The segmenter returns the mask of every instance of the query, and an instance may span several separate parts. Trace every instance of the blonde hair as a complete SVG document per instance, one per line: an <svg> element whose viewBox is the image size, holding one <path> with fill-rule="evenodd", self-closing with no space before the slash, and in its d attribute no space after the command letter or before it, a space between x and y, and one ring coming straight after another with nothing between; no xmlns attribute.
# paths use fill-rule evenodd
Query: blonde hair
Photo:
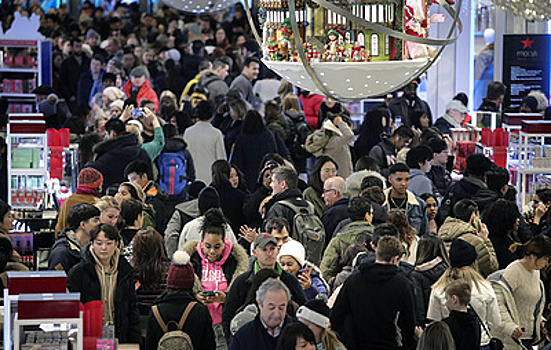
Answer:
<svg viewBox="0 0 551 350"><path fill-rule="evenodd" d="M337 348L344 348L344 343L340 342L335 332L329 329L324 329L322 330L321 337L321 342L323 345L323 349L326 350L337 350Z"/></svg>
<svg viewBox="0 0 551 350"><path fill-rule="evenodd" d="M110 208L112 208L116 209L120 211L121 209L119 204L114 197L110 196L104 196L95 200L94 206L95 206L102 212Z"/></svg>
<svg viewBox="0 0 551 350"><path fill-rule="evenodd" d="M432 289L438 290L444 292L447 286L453 281L462 280L470 284L475 286L480 293L482 288L482 284L486 282L486 281L478 271L471 266L464 266L462 267L451 267L447 269L437 281L433 284Z"/></svg>
<svg viewBox="0 0 551 350"><path fill-rule="evenodd" d="M126 131L133 134L137 136L138 140L138 143L141 145L143 143L143 139L141 135L141 133L138 126L134 124L127 124L126 127Z"/></svg>

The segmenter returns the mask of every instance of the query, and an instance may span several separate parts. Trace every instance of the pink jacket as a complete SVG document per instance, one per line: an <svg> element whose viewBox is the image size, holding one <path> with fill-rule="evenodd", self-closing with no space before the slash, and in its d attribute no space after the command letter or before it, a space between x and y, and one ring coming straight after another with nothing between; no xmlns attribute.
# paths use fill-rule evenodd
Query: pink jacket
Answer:
<svg viewBox="0 0 551 350"><path fill-rule="evenodd" d="M222 267L230 255L232 251L233 244L227 237L224 241L224 246L221 258L219 261L213 262L209 262L203 254L201 246L201 241L198 242L197 247L197 252L201 258L202 270L202 276L200 276L201 284L205 291L214 291L216 290L224 292L228 289L228 281L224 275ZM222 322L222 309L223 305L219 303L212 303L208 305L208 307L210 313L214 324L218 324Z"/></svg>

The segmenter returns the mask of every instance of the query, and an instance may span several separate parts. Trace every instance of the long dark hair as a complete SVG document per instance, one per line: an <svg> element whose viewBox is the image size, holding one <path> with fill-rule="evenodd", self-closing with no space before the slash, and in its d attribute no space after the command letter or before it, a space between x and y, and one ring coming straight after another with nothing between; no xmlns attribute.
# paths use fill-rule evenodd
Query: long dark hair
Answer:
<svg viewBox="0 0 551 350"><path fill-rule="evenodd" d="M249 110L246 114L243 121L241 128L243 133L250 134L256 134L260 133L266 129L262 116L255 110Z"/></svg>
<svg viewBox="0 0 551 350"><path fill-rule="evenodd" d="M211 167L212 173L212 185L215 187L223 185L229 182L230 173L231 171L231 167L230 163L225 160L218 160L213 163Z"/></svg>
<svg viewBox="0 0 551 350"><path fill-rule="evenodd" d="M433 260L439 256L449 267L449 259L445 247L443 240L438 236L432 233L428 233L423 235L422 235L418 243L416 259L415 264L417 266Z"/></svg>
<svg viewBox="0 0 551 350"><path fill-rule="evenodd" d="M505 236L513 230L517 220L520 218L520 213L516 204L510 201L503 199L499 199L491 205L487 214L485 213L483 220L488 229L490 238L495 237L500 237Z"/></svg>
<svg viewBox="0 0 551 350"><path fill-rule="evenodd" d="M167 270L167 264L168 260L164 246L164 240L160 233L150 226L137 232L133 241L133 263L135 273L144 290L148 292L154 290L160 286Z"/></svg>
<svg viewBox="0 0 551 350"><path fill-rule="evenodd" d="M386 128L388 128L390 121L390 117L388 111L384 109L375 109L366 113L360 131L358 139L354 145L355 152L357 157L369 154L370 149L381 141L381 136L386 131L382 124L384 118L386 121Z"/></svg>
<svg viewBox="0 0 551 350"><path fill-rule="evenodd" d="M314 165L310 174L310 184L320 195L323 191L323 183L321 179L321 170L323 166L326 162L332 162L338 170L338 165L331 157L323 155L318 158Z"/></svg>

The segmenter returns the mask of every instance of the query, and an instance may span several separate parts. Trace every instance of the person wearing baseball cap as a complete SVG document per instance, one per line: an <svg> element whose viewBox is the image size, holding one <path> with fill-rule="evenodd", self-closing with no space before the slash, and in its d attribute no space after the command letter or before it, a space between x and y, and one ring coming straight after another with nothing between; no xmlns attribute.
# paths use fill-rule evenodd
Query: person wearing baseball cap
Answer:
<svg viewBox="0 0 551 350"><path fill-rule="evenodd" d="M152 88L151 84L147 78L148 74L146 66L137 66L131 70L130 75L130 80L124 85L123 90L126 93L127 97L135 100L139 103L142 99L146 99L154 102L155 106L155 112L157 112L159 107L158 97L156 93Z"/></svg>
<svg viewBox="0 0 551 350"><path fill-rule="evenodd" d="M306 298L302 288L296 277L292 274L284 271L277 261L278 252L277 241L272 235L265 233L258 234L253 243L253 254L256 259L248 271L235 278L227 296L222 315L222 324L227 338L229 338L231 333L229 328L230 322L235 316L237 311L246 301L248 292L251 286L252 280L252 276L262 269L272 269L277 271L280 276L280 280L287 286L291 293L291 299L300 305L302 305L306 302Z"/></svg>
<svg viewBox="0 0 551 350"><path fill-rule="evenodd" d="M468 111L467 107L459 100L452 100L447 104L445 113L442 117L438 118L434 124L443 134L449 134L451 128L463 128L462 123L465 118Z"/></svg>
<svg viewBox="0 0 551 350"><path fill-rule="evenodd" d="M103 175L97 170L93 168L83 168L79 174L76 192L65 200L59 212L58 221L55 228L56 240L58 234L65 228L67 227L67 218L70 211L73 206L78 203L83 203L94 204L95 200L101 196L103 181Z"/></svg>

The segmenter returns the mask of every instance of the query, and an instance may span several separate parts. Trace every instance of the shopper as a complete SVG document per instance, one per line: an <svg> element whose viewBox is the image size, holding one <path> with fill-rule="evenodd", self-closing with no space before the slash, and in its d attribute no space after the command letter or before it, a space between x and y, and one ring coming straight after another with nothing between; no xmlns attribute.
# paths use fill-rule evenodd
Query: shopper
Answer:
<svg viewBox="0 0 551 350"><path fill-rule="evenodd" d="M211 186L215 188L220 198L220 206L224 214L228 219L233 232L239 232L240 227L246 223L246 220L242 210L246 195L243 191L233 188L229 180L231 171L231 165L225 160L218 160L213 163L211 168L212 172L212 181Z"/></svg>
<svg viewBox="0 0 551 350"><path fill-rule="evenodd" d="M450 283L445 289L446 301L446 306L450 312L449 316L443 320L450 328L456 346L456 350L470 350L479 348L481 333L482 331L478 315L469 307L471 300L471 285L464 281L458 280Z"/></svg>
<svg viewBox="0 0 551 350"><path fill-rule="evenodd" d="M155 106L155 112L157 112L159 108L158 96L152 88L151 84L147 78L147 70L144 66L140 66L133 68L130 72L130 80L124 85L123 90L129 99L131 98L140 104L142 99L146 99L152 101Z"/></svg>
<svg viewBox="0 0 551 350"><path fill-rule="evenodd" d="M272 190L270 186L271 183L272 171L279 166L275 161L268 161L259 173L256 186L256 190L246 198L243 207L243 212L249 227L258 228L262 227L262 217L259 212L260 206L264 199L268 197L271 194Z"/></svg>
<svg viewBox="0 0 551 350"><path fill-rule="evenodd" d="M326 208L321 218L326 233L325 238L325 246L327 246L340 222L350 218L350 215L348 209L349 200L346 196L346 184L344 179L339 176L335 176L326 180L323 185L323 197Z"/></svg>
<svg viewBox="0 0 551 350"><path fill-rule="evenodd" d="M409 150L406 157L406 163L410 169L410 181L408 189L417 196L427 193L436 194L437 190L428 175L432 166L433 152L428 146L417 146Z"/></svg>
<svg viewBox="0 0 551 350"><path fill-rule="evenodd" d="M439 203L437 197L434 195L429 193L425 193L420 196L421 199L425 201L426 205L426 210L427 216L429 223L429 229L430 233L437 233L442 224L442 219L438 210L438 205Z"/></svg>
<svg viewBox="0 0 551 350"><path fill-rule="evenodd" d="M436 321L428 325L421 336L418 342L416 350L456 350L454 340L448 325L442 321Z"/></svg>
<svg viewBox="0 0 551 350"><path fill-rule="evenodd" d="M321 218L323 214L325 207L323 196L323 186L326 180L337 175L338 169L338 164L330 157L322 154L316 161L309 176L310 185L303 193L304 199L312 203L314 206L316 214Z"/></svg>
<svg viewBox="0 0 551 350"><path fill-rule="evenodd" d="M113 196L104 196L95 201L94 204L100 211L100 223L111 224L109 225L117 226L120 218L120 205Z"/></svg>
<svg viewBox="0 0 551 350"><path fill-rule="evenodd" d="M543 321L543 312L545 308L543 304L545 297L544 287L540 277L540 271L548 266L551 255L551 239L544 235L537 235L524 244L517 243L512 246L513 251L519 250L524 254L523 258L516 260L507 266L505 270L500 271L488 276L496 293L502 320L501 325L496 329L495 336L503 340L508 349L521 349L516 343L520 341L527 348L531 348L540 340L540 328Z"/></svg>
<svg viewBox="0 0 551 350"><path fill-rule="evenodd" d="M77 190L63 202L58 215L58 221L55 228L56 236L67 226L67 218L72 206L78 203L86 203L93 204L100 196L102 191L103 177L99 171L93 168L86 168L80 171L77 182Z"/></svg>
<svg viewBox="0 0 551 350"><path fill-rule="evenodd" d="M139 343L141 339L139 328L139 315L137 306L133 272L131 266L121 254L119 247L121 239L117 230L114 226L107 224L100 224L91 231L91 244L86 246L83 255L83 260L72 268L68 275L67 286L69 291L80 293L80 301L85 304L90 301L97 300L103 301L103 326L114 325L116 338L122 343Z"/></svg>
<svg viewBox="0 0 551 350"><path fill-rule="evenodd" d="M117 201L121 206L124 201L131 199L137 200L141 202L143 207L143 222L142 227L155 227L155 213L152 206L145 204L145 200L146 196L142 189L138 184L130 182L124 182L118 187L118 191L114 196Z"/></svg>
<svg viewBox="0 0 551 350"><path fill-rule="evenodd" d="M467 107L461 102L457 100L452 100L447 104L444 116L440 117L435 121L434 126L438 128L441 133L445 135L449 135L452 128L461 128L464 126L462 124L465 118L468 111Z"/></svg>
<svg viewBox="0 0 551 350"><path fill-rule="evenodd" d="M202 290L195 295L196 299L208 307L213 323L212 323L216 339L217 349L226 349L226 340L222 326L222 309L226 300L227 294L235 278L248 270L249 265L248 254L240 245L232 243L225 235L226 221L220 209L214 207L206 212L200 228L201 240L191 240L178 248L189 254L195 273L201 284Z"/></svg>
<svg viewBox="0 0 551 350"><path fill-rule="evenodd" d="M137 232L142 228L144 219L143 210L143 206L140 201L133 199L129 199L121 203L121 215L122 227L120 231L120 234L122 241L123 248L122 253L129 263L132 263L133 256L132 247L133 240Z"/></svg>
<svg viewBox="0 0 551 350"><path fill-rule="evenodd" d="M14 219L12 212L12 208L7 203L0 199L0 238L6 238L11 239L8 237L8 233L14 229L13 223ZM6 255L9 255L9 259L6 266L5 271L27 271L28 269L26 266L20 263L21 257L17 251L14 248L12 243L10 242L11 248L6 244L3 245L4 250ZM1 276L3 285L7 287L7 275L3 273ZM6 251L10 250L11 254Z"/></svg>
<svg viewBox="0 0 551 350"><path fill-rule="evenodd" d="M298 349L311 350L315 350L316 346L315 337L311 329L305 325L301 323L294 323L286 326L282 329L280 338L275 349L276 350L294 350Z"/></svg>
<svg viewBox="0 0 551 350"><path fill-rule="evenodd" d="M508 201L504 199L499 199L492 204L487 212L487 217L485 221L487 225L489 233L489 238L494 248L500 269L504 269L512 262L523 257L522 252L518 250L513 253L509 248L516 243L522 243L518 237L517 232L521 218L516 203Z"/></svg>
<svg viewBox="0 0 551 350"><path fill-rule="evenodd" d="M473 266L476 260L477 254L476 249L469 243L461 239L454 240L450 249L450 266L432 287L427 314L427 319L438 321L444 319L449 315L449 311L446 307L446 295L445 291L448 285L457 280L461 280L470 284L472 289L471 294L471 306L478 315L484 326L494 332L498 330L501 324L501 317L496 294L490 283L481 276ZM489 344L490 338L486 332L481 332L480 346L485 346Z"/></svg>
<svg viewBox="0 0 551 350"><path fill-rule="evenodd" d="M374 146L369 153L369 156L375 160L380 169L382 175L386 178L389 174L389 170L392 165L396 163L396 158L399 151L408 145L415 135L409 126L402 125L393 132L391 136L382 135L380 142Z"/></svg>
<svg viewBox="0 0 551 350"><path fill-rule="evenodd" d="M316 343L316 348L319 350L342 350L346 349L342 343L339 340L336 333L330 329L330 310L323 299L315 299L307 302L297 310L297 318L300 322L305 324L313 332Z"/></svg>
<svg viewBox="0 0 551 350"><path fill-rule="evenodd" d="M78 203L73 206L70 211L68 217L68 226L60 233L59 238L54 244L48 257L48 270L64 270L67 274L72 267L81 261L82 249L89 242L91 237L90 233L100 222L100 210L91 204L85 203Z"/></svg>
<svg viewBox="0 0 551 350"><path fill-rule="evenodd" d="M212 320L207 307L202 304L197 302L193 295L195 276L189 255L182 251L177 251L173 257L173 262L168 271L167 282L168 291L159 296L154 302L153 308L158 310L159 316L155 315L154 311L150 312L149 316L146 340L145 341L145 350L157 350L159 341L168 330L168 325L172 323L178 324L182 318L185 311L190 310L181 330L185 332L191 339L194 350L195 349L215 350L216 346L212 325ZM164 323L165 327L160 324L159 319Z"/></svg>
<svg viewBox="0 0 551 350"><path fill-rule="evenodd" d="M320 294L321 294L328 298L329 289L328 285L322 277L319 268L310 262L306 261L306 253L303 245L299 241L293 240L282 245L279 251L278 257L278 261L283 270L297 277L306 297L307 300L311 300L315 298Z"/></svg>
<svg viewBox="0 0 551 350"><path fill-rule="evenodd" d="M388 212L388 216L387 223L394 225L398 229L400 233L400 240L404 246L406 252L402 259L403 261L407 262L412 265L415 264L418 245L419 238L416 231L409 223L407 217L403 211L395 209L393 209Z"/></svg>

